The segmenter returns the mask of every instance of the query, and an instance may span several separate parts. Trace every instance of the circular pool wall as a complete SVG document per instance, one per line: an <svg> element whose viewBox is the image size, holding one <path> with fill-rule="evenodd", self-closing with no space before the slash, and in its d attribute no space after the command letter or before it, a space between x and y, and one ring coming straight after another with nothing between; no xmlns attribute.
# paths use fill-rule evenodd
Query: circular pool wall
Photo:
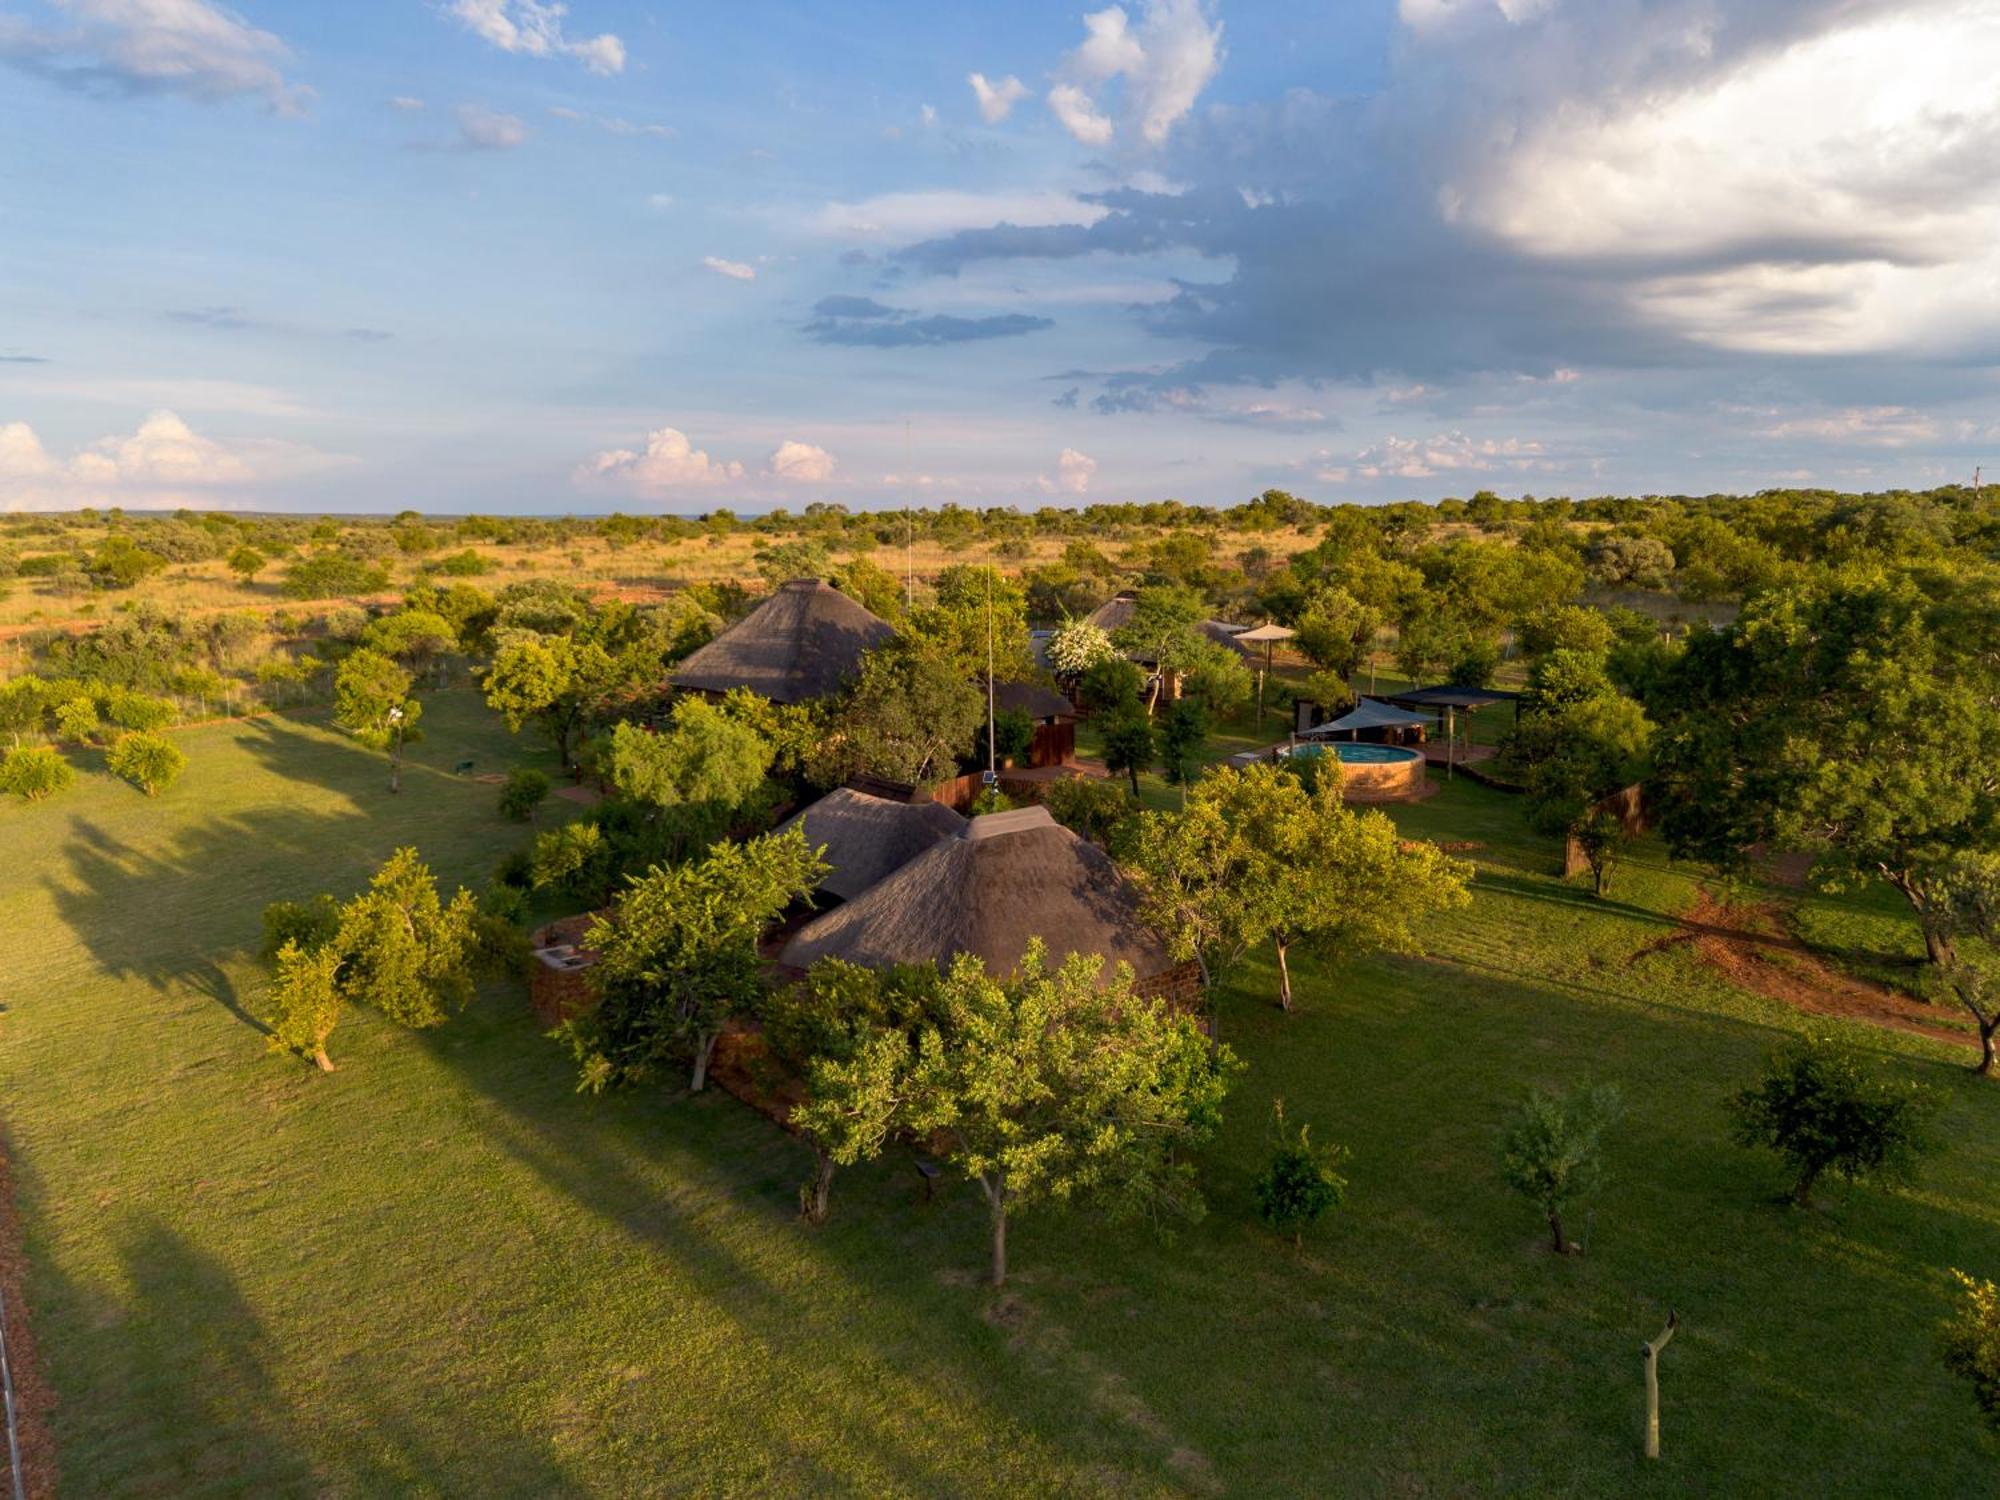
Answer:
<svg viewBox="0 0 2000 1500"><path fill-rule="evenodd" d="M1365 802L1413 800L1423 795L1427 783L1423 753L1404 747L1364 742L1301 743L1280 753L1311 759L1330 752L1341 762L1343 795L1351 800Z"/></svg>

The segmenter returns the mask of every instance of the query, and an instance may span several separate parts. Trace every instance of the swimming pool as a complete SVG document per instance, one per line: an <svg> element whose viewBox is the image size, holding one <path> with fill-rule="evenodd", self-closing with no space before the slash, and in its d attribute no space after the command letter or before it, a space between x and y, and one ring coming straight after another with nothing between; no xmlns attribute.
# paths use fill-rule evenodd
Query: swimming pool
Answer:
<svg viewBox="0 0 2000 1500"><path fill-rule="evenodd" d="M1315 761L1331 752L1342 768L1343 795L1354 801L1367 802L1413 800L1427 793L1427 776L1423 754L1413 748L1373 743L1371 742L1310 742L1277 749L1279 757L1291 756L1301 761Z"/></svg>
<svg viewBox="0 0 2000 1500"><path fill-rule="evenodd" d="M1303 759L1310 759L1321 755L1330 749L1344 765L1406 763L1422 760L1421 752L1404 747L1364 742L1313 742L1296 745L1285 752Z"/></svg>

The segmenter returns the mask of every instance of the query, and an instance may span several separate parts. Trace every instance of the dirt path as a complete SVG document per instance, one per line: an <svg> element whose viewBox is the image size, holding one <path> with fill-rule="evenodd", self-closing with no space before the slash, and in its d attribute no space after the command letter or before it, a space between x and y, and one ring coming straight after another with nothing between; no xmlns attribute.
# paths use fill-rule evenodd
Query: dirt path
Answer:
<svg viewBox="0 0 2000 1500"><path fill-rule="evenodd" d="M55 1493L55 1457L46 1420L53 1396L42 1378L29 1325L24 1289L26 1266L6 1141L0 1136L0 1303L4 1303L6 1355L15 1395L21 1465L28 1500L51 1500ZM4 1424L0 1422L0 1485L6 1484L7 1460Z"/></svg>
<svg viewBox="0 0 2000 1500"><path fill-rule="evenodd" d="M1740 988L1808 1013L1863 1021L1910 1032L1955 1045L1977 1047L1976 1038L1943 1022L1950 1012L1923 1003L1891 987L1841 972L1790 932L1785 909L1776 903L1727 904L1703 888L1692 906L1678 917L1683 930L1646 946L1640 953L1683 942L1691 942L1703 960Z"/></svg>

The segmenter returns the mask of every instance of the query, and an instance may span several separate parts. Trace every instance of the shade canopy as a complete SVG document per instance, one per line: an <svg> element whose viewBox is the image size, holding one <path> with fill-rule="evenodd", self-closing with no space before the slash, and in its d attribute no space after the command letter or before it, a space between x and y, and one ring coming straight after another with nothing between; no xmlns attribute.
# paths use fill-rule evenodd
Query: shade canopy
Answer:
<svg viewBox="0 0 2000 1500"><path fill-rule="evenodd" d="M865 653L894 639L894 628L860 604L819 579L786 582L735 625L683 660L668 676L676 688L719 693L743 687L777 703L798 703L835 694L856 674Z"/></svg>
<svg viewBox="0 0 2000 1500"><path fill-rule="evenodd" d="M1141 980L1175 966L1161 941L1140 920L1135 893L1101 849L1055 822L1044 807L1032 806L973 818L960 834L940 841L857 898L805 925L783 949L779 961L799 969L828 956L879 969L898 963L949 964L958 953L973 953L995 976L1015 972L1033 939L1042 938L1052 962L1074 952L1105 957L1104 981L1118 962L1129 963Z"/></svg>
<svg viewBox="0 0 2000 1500"><path fill-rule="evenodd" d="M1407 708L1428 708L1433 710L1447 708L1468 709L1520 699L1521 694L1497 689L1451 685L1450 684L1410 690L1399 694L1385 695L1385 701Z"/></svg>
<svg viewBox="0 0 2000 1500"><path fill-rule="evenodd" d="M1289 628L1273 623L1268 623L1235 633L1234 641L1245 643L1277 643L1295 638L1297 632Z"/></svg>
<svg viewBox="0 0 2000 1500"><path fill-rule="evenodd" d="M1311 738L1331 735L1337 733L1396 728L1422 727L1429 723L1428 716L1399 708L1383 702L1364 697L1359 699L1354 709L1341 717L1299 732L1300 738Z"/></svg>
<svg viewBox="0 0 2000 1500"><path fill-rule="evenodd" d="M901 802L843 786L818 800L780 826L780 832L801 826L809 847L820 848L830 869L818 888L844 900L852 900L929 849L935 843L963 832L967 819L937 801Z"/></svg>

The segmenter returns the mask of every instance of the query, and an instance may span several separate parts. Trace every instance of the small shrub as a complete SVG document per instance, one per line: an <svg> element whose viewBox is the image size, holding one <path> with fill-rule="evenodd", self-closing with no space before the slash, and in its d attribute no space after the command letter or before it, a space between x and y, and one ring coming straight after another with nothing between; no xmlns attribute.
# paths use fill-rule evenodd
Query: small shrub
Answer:
<svg viewBox="0 0 2000 1500"><path fill-rule="evenodd" d="M1112 781L1093 778L1073 778L1050 782L1042 790L1042 802L1056 821L1074 832L1103 846L1109 844L1117 827L1132 815L1132 805L1125 793Z"/></svg>
<svg viewBox="0 0 2000 1500"><path fill-rule="evenodd" d="M1991 1281L1979 1281L1955 1269L1953 1273L1961 1288L1963 1297L1942 1332L1942 1351L1946 1367L1972 1385L1974 1397L1987 1420L1996 1430L2000 1430L2000 1287Z"/></svg>
<svg viewBox="0 0 2000 1500"><path fill-rule="evenodd" d="M179 712L172 701L119 686L105 693L102 700L104 715L111 723L123 729L148 732L159 730L174 722Z"/></svg>
<svg viewBox="0 0 2000 1500"><path fill-rule="evenodd" d="M1908 1179L1919 1157L1935 1147L1927 1129L1940 1101L1922 1085L1880 1077L1858 1054L1825 1037L1815 1037L1767 1057L1763 1078L1728 1100L1739 1143L1776 1150L1795 1175L1789 1196L1796 1206L1809 1206L1813 1187L1827 1173L1855 1182L1876 1175Z"/></svg>
<svg viewBox="0 0 2000 1500"><path fill-rule="evenodd" d="M511 821L524 822L533 820L540 804L550 795L551 785L550 778L540 770L532 768L518 768L510 773L499 794L499 811Z"/></svg>
<svg viewBox="0 0 2000 1500"><path fill-rule="evenodd" d="M86 695L68 699L55 707L53 716L57 738L78 743L88 743L98 731L101 723L95 701Z"/></svg>
<svg viewBox="0 0 2000 1500"><path fill-rule="evenodd" d="M979 816L1012 810L1016 804L995 786L985 788L967 810L969 816Z"/></svg>
<svg viewBox="0 0 2000 1500"><path fill-rule="evenodd" d="M186 767L186 756L178 747L161 735L137 731L124 734L112 746L106 756L107 768L151 797L172 785Z"/></svg>
<svg viewBox="0 0 2000 1500"><path fill-rule="evenodd" d="M69 788L75 780L74 770L52 747L44 746L16 747L0 757L0 793L10 793L29 801L38 801Z"/></svg>
<svg viewBox="0 0 2000 1500"><path fill-rule="evenodd" d="M492 563L483 555L470 548L435 560L431 565L432 570L449 576L462 577L480 576L492 572Z"/></svg>
<svg viewBox="0 0 2000 1500"><path fill-rule="evenodd" d="M1303 1233L1331 1209L1344 1202L1348 1182L1336 1171L1349 1154L1343 1146L1314 1147L1310 1140L1310 1127L1302 1124L1294 1132L1286 1122L1282 1100L1274 1102L1273 1117L1274 1149L1264 1173L1255 1182L1253 1192L1259 1218L1274 1232L1292 1237L1295 1247L1302 1244Z"/></svg>
<svg viewBox="0 0 2000 1500"><path fill-rule="evenodd" d="M264 999L271 1049L288 1052L313 1062L325 1072L335 1068L325 1049L327 1040L341 1018L344 1006L337 984L340 954L329 945L311 949L289 940L273 954L274 980Z"/></svg>
<svg viewBox="0 0 2000 1500"><path fill-rule="evenodd" d="M1548 1222L1555 1254L1569 1254L1574 1248L1565 1235L1562 1216L1568 1206L1592 1194L1601 1183L1600 1141L1603 1133L1621 1114L1620 1092L1611 1086L1583 1086L1559 1096L1537 1089L1529 1093L1503 1143L1503 1170L1508 1185L1538 1205Z"/></svg>

